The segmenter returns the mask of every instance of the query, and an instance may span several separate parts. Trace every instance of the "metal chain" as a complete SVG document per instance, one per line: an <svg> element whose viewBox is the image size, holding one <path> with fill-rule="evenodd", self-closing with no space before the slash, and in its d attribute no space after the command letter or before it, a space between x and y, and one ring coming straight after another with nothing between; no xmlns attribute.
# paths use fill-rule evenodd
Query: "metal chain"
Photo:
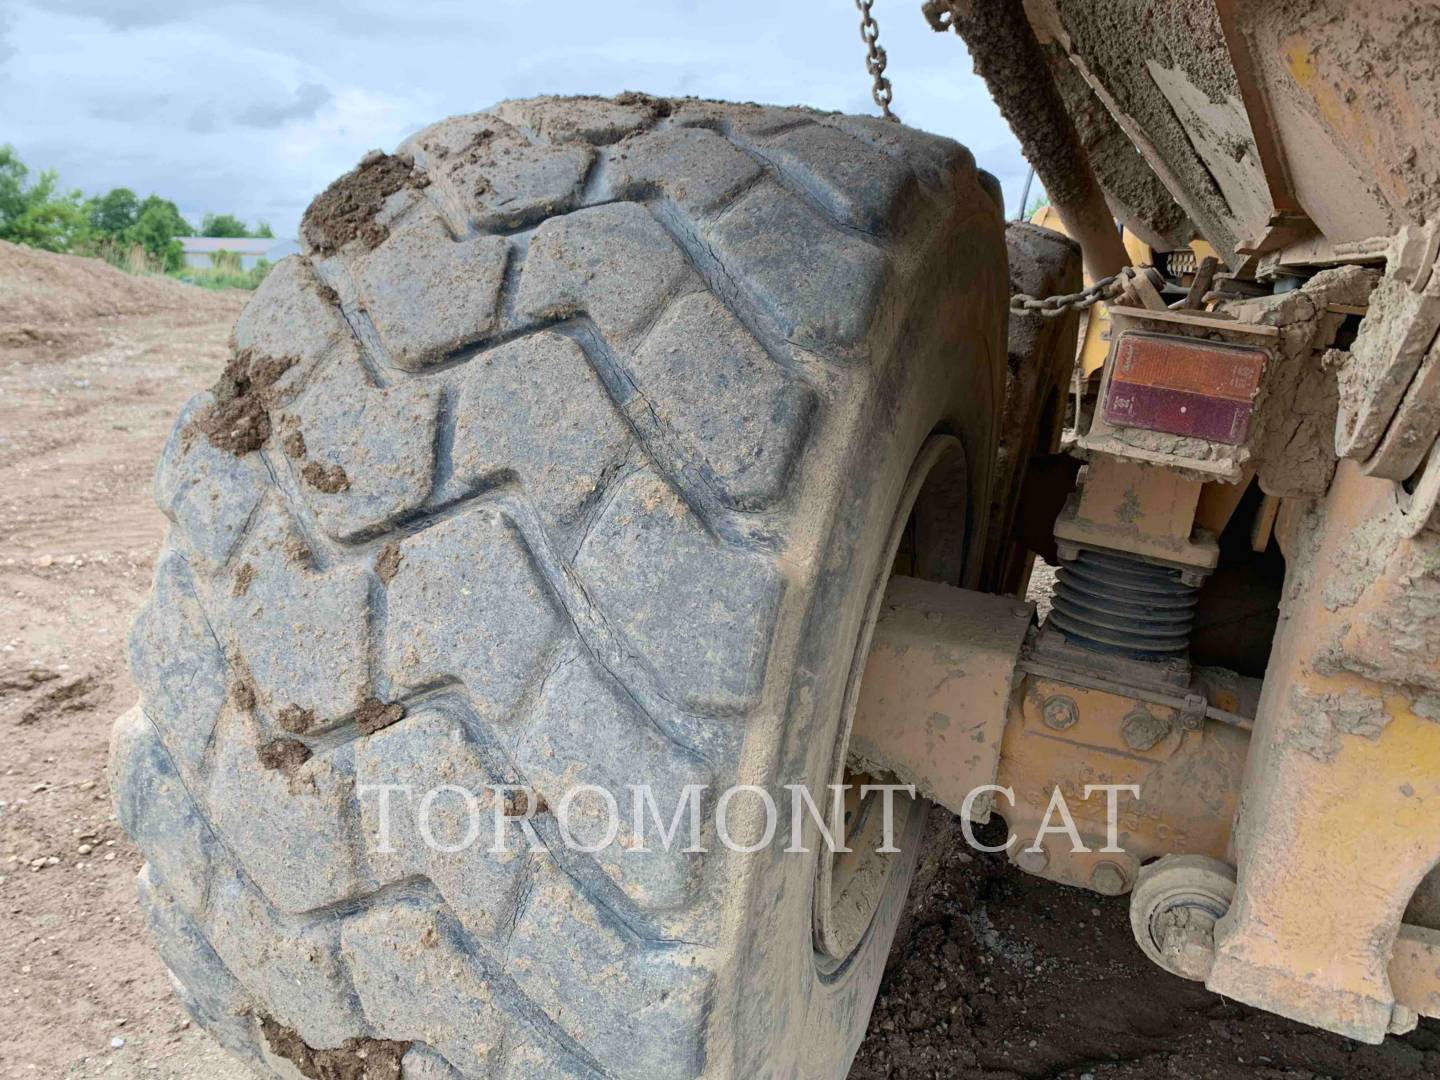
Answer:
<svg viewBox="0 0 1440 1080"><path fill-rule="evenodd" d="M866 68L873 81L872 96L886 119L899 123L899 117L892 112L893 91L889 80L884 74L887 63L886 50L878 44L879 28L872 14L873 0L854 0L861 15L860 34L867 47Z"/></svg>
<svg viewBox="0 0 1440 1080"><path fill-rule="evenodd" d="M1077 293L1051 296L1041 299L1024 294L1015 294L1010 299L1010 310L1015 313L1026 314L1038 314L1047 318L1060 317L1070 310L1083 310L1099 302L1113 298L1124 290L1126 274L1124 269L1118 274L1103 278Z"/></svg>

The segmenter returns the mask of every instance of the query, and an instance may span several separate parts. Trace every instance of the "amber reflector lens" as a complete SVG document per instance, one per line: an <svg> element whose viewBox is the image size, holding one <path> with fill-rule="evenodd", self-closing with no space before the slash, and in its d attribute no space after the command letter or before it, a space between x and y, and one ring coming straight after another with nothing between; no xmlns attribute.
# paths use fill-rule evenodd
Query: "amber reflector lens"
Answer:
<svg viewBox="0 0 1440 1080"><path fill-rule="evenodd" d="M1226 345L1191 338L1127 332L1117 344L1103 413L1107 423L1199 438L1232 446L1245 441L1268 354L1263 349Z"/></svg>

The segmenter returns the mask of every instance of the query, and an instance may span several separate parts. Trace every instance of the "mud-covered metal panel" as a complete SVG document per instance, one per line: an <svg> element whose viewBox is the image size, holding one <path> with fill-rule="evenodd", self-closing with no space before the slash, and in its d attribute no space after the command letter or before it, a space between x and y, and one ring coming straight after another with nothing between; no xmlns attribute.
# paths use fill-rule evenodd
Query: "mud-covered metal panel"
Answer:
<svg viewBox="0 0 1440 1080"><path fill-rule="evenodd" d="M1334 243L1390 233L1405 221L1432 216L1440 204L1440 89L1440 11L1434 4L1395 0L1248 0L1241 5L1245 28L1297 199L1320 230Z"/></svg>
<svg viewBox="0 0 1440 1080"><path fill-rule="evenodd" d="M1431 217L1440 206L1440 120L1440 8L1388 0L1362 4L1339 0L1230 0L1217 4L1162 0L1032 0L1025 6L1041 40L1058 45L1190 218L1234 268L1247 252L1264 252L1305 239L1312 226L1328 248L1391 232L1402 223Z"/></svg>
<svg viewBox="0 0 1440 1080"><path fill-rule="evenodd" d="M1152 0L1041 0L1026 5L1027 13L1056 40L1181 207L1226 261L1236 266L1235 250L1265 218L1256 216L1256 206L1265 189L1253 141L1242 137L1219 146L1216 130L1200 133L1187 126L1193 117L1177 115L1172 99L1213 105L1231 115L1244 116L1240 91L1214 5ZM1209 163L1230 154L1225 184L1219 182ZM1166 93L1156 84L1151 65L1166 73Z"/></svg>
<svg viewBox="0 0 1440 1080"><path fill-rule="evenodd" d="M1423 688L1436 669L1435 596L1422 590L1437 553L1434 537L1405 538L1390 482L1363 476L1354 462L1339 467L1327 495L1283 514L1276 530L1289 563L1285 599L1253 735L1234 841L1238 885L1235 902L1216 930L1217 957L1206 983L1210 990L1362 1041L1378 1044L1402 1017L1394 1011L1399 990L1386 972L1408 900L1440 855L1440 732L1432 695Z"/></svg>

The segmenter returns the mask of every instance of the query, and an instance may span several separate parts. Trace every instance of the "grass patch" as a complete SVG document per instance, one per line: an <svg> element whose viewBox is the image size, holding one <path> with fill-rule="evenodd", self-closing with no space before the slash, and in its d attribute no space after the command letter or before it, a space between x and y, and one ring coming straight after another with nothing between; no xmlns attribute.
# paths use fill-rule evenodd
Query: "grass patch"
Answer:
<svg viewBox="0 0 1440 1080"><path fill-rule="evenodd" d="M261 259L249 270L242 269L239 253L220 251L211 255L212 265L208 267L186 267L170 272L168 276L199 287L218 290L223 289L236 289L253 290L259 287L273 266L268 260Z"/></svg>
<svg viewBox="0 0 1440 1080"><path fill-rule="evenodd" d="M199 287L216 290L231 289L256 290L274 265L262 258L250 269L244 269L240 253L223 250L210 254L211 265L206 267L181 266L177 269L165 270L164 260L151 254L138 244L128 245L105 242L94 246L91 254L128 273L140 276L164 276Z"/></svg>

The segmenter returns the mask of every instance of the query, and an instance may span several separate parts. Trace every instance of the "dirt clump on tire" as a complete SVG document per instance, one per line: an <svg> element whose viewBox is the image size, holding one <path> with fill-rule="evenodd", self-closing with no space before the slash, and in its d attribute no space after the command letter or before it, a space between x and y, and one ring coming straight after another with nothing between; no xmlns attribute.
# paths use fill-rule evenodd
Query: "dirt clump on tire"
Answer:
<svg viewBox="0 0 1440 1080"><path fill-rule="evenodd" d="M307 709L294 705L288 705L277 712L276 721L283 729L294 734L305 734L315 723L315 716L313 710Z"/></svg>
<svg viewBox="0 0 1440 1080"><path fill-rule="evenodd" d="M400 546L397 542L391 541L382 548L376 560L375 569L377 574L383 583L389 584L398 572L400 568L403 556Z"/></svg>
<svg viewBox="0 0 1440 1080"><path fill-rule="evenodd" d="M257 356L250 350L242 350L233 356L212 391L215 401L196 420L196 426L217 449L239 456L260 449L268 442L272 429L269 407L273 387L284 374L299 361L294 357Z"/></svg>
<svg viewBox="0 0 1440 1080"><path fill-rule="evenodd" d="M298 740L289 738L275 738L261 745L258 751L259 760L265 768L277 771L288 777L293 778L298 769L310 759L311 751L306 745Z"/></svg>
<svg viewBox="0 0 1440 1080"><path fill-rule="evenodd" d="M374 697L369 697L355 713L354 720L361 734L370 735L403 719L407 711L404 705L397 702L386 702Z"/></svg>
<svg viewBox="0 0 1440 1080"><path fill-rule="evenodd" d="M312 487L325 494L337 494L350 488L350 481L343 467L338 464L327 465L314 461L309 461L301 471L302 478Z"/></svg>
<svg viewBox="0 0 1440 1080"><path fill-rule="evenodd" d="M236 572L234 583L232 587L232 596L237 597L245 595L256 576L256 571L254 565L248 562L242 564Z"/></svg>
<svg viewBox="0 0 1440 1080"><path fill-rule="evenodd" d="M415 172L413 159L406 155L391 155L372 150L357 167L331 184L313 201L302 219L301 234L306 243L321 255L331 254L354 240L359 240L364 251L374 250L388 235L388 229L374 220L386 199L406 186L421 186L421 179Z"/></svg>
<svg viewBox="0 0 1440 1080"><path fill-rule="evenodd" d="M267 1016L261 1019L262 1032L272 1051L292 1062L301 1074L310 1080L401 1080L401 1059L411 1043L389 1040L358 1038L348 1040L338 1048L316 1050L305 1044L296 1033Z"/></svg>
<svg viewBox="0 0 1440 1080"><path fill-rule="evenodd" d="M674 104L667 99L635 91L625 91L613 98L617 105L637 105L647 108L655 119L659 119L670 116L674 110Z"/></svg>

